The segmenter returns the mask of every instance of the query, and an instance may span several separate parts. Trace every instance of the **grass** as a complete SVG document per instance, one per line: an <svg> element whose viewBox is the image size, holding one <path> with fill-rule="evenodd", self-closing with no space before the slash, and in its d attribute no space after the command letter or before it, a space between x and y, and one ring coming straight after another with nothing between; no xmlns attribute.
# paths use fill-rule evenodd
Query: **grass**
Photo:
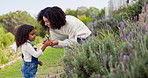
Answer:
<svg viewBox="0 0 148 78"><path fill-rule="evenodd" d="M60 62L62 58L64 53L63 49L56 49L48 47L44 52L44 55L40 57L39 56L39 60L43 62L43 66L39 66L38 69L38 71L36 75L36 78L43 78L48 77L49 73L51 77L53 75L55 74L59 74L57 72L57 70L59 71L63 70L63 69ZM21 68L22 63L22 59L19 60L14 63L10 65L5 67L5 68L0 70L0 78L21 78L22 76L20 68Z"/></svg>

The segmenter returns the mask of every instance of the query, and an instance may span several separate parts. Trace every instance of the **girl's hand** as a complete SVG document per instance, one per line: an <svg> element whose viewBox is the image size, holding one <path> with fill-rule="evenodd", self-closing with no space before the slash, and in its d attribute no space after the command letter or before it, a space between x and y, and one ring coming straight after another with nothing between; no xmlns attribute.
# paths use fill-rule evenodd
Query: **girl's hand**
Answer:
<svg viewBox="0 0 148 78"><path fill-rule="evenodd" d="M51 40L45 39L47 40L44 40L43 44L48 46L52 46L53 48L54 45L58 45L58 40Z"/></svg>
<svg viewBox="0 0 148 78"><path fill-rule="evenodd" d="M47 40L49 39L47 39L43 41L43 45Z"/></svg>
<svg viewBox="0 0 148 78"><path fill-rule="evenodd" d="M44 45L49 46L51 45L51 41L53 40L48 40L48 39L44 41Z"/></svg>
<svg viewBox="0 0 148 78"><path fill-rule="evenodd" d="M38 63L41 67L43 64L43 62L42 61L38 61Z"/></svg>
<svg viewBox="0 0 148 78"><path fill-rule="evenodd" d="M49 47L51 43L51 40L45 40L43 46L42 45L41 50L44 51L48 45Z"/></svg>

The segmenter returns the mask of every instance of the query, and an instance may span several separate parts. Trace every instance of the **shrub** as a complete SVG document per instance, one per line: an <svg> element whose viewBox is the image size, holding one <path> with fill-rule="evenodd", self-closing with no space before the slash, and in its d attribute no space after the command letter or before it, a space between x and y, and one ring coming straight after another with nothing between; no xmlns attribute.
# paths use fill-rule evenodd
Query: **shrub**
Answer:
<svg viewBox="0 0 148 78"><path fill-rule="evenodd" d="M103 35L101 40L98 36L95 38L90 39L88 43L87 44L83 44L78 46L74 46L74 48L72 49L67 50L64 59L63 57L63 62L65 70L65 72L62 77L65 78L73 78L71 77L78 78L103 78L147 78L148 76L148 51L148 34L145 29L145 25L141 27L142 26L138 26L138 24L129 22L130 21L123 21L125 22L120 22L119 35L108 32L109 33L103 33L107 35L104 38Z"/></svg>

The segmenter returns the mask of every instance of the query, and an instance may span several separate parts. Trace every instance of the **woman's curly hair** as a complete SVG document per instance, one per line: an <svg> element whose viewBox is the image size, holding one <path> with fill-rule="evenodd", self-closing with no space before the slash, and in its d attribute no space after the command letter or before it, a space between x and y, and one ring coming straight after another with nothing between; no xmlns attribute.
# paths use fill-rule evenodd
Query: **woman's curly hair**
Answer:
<svg viewBox="0 0 148 78"><path fill-rule="evenodd" d="M45 30L49 29L46 25L45 27L45 22L43 20L43 16L47 18L50 23L51 23L52 29L59 29L66 24L66 15L61 8L60 8L56 6L52 7L47 7L39 12L39 13L37 17L37 19Z"/></svg>

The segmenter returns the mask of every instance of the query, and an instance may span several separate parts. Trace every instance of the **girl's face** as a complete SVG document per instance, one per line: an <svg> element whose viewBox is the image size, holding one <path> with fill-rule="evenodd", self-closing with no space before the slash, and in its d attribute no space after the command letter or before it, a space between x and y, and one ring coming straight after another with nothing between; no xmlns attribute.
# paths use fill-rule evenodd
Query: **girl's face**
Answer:
<svg viewBox="0 0 148 78"><path fill-rule="evenodd" d="M34 41L36 36L35 34L35 30L33 30L29 33L29 37L28 40L30 41Z"/></svg>
<svg viewBox="0 0 148 78"><path fill-rule="evenodd" d="M43 17L43 21L45 22L45 26L50 27L48 28L52 28L50 21L44 16Z"/></svg>

